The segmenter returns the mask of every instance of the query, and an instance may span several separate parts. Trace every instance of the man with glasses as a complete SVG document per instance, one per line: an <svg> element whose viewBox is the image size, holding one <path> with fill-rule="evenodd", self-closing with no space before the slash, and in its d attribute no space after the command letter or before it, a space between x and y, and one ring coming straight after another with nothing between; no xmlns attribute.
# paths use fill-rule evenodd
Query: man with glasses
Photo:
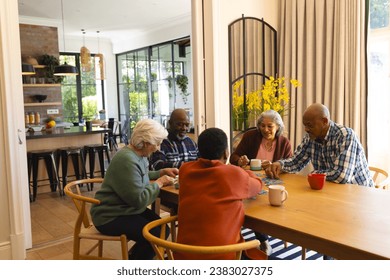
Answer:
<svg viewBox="0 0 390 280"><path fill-rule="evenodd" d="M172 111L169 123L168 131L169 133L167 139L164 139L160 147L160 150L155 152L150 156L149 163L150 170L158 170L169 167L181 168L180 167L184 162L193 161L198 159L198 149L197 145L187 134L190 125L189 118L185 110L179 108Z"/></svg>
<svg viewBox="0 0 390 280"><path fill-rule="evenodd" d="M283 171L292 173L301 171L310 161L314 168L317 173L326 173L326 180L342 184L355 184L364 186L373 187L374 183L371 177L364 151L355 133L352 129L331 121L328 108L322 104L316 103L309 106L305 111L303 115L303 123L306 133L302 142L295 151L292 157L272 163L266 170L266 174L272 178L279 178L279 174Z"/></svg>

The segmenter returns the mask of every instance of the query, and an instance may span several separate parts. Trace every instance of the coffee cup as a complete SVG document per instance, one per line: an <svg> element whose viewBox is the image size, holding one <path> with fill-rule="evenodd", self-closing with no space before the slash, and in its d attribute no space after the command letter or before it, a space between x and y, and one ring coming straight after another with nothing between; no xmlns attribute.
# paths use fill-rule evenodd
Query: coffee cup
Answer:
<svg viewBox="0 0 390 280"><path fill-rule="evenodd" d="M288 193L284 186L280 185L271 185L267 188L269 188L269 201L272 206L281 206L283 203L288 197Z"/></svg>
<svg viewBox="0 0 390 280"><path fill-rule="evenodd" d="M251 159L250 164L250 169L256 171L261 170L261 160L259 159Z"/></svg>
<svg viewBox="0 0 390 280"><path fill-rule="evenodd" d="M321 190L323 187L325 183L326 178L326 174L322 173L312 173L308 175L308 181L311 188L317 190Z"/></svg>

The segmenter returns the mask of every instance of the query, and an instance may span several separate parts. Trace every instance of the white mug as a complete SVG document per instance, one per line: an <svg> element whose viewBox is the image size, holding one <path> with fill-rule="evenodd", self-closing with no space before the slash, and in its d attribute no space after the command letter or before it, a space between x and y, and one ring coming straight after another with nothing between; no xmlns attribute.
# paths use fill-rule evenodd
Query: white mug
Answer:
<svg viewBox="0 0 390 280"><path fill-rule="evenodd" d="M261 160L259 159L251 159L250 164L250 169L255 170L261 170Z"/></svg>
<svg viewBox="0 0 390 280"><path fill-rule="evenodd" d="M272 206L281 206L283 203L288 197L288 193L284 186L280 185L271 185L267 188L269 188L269 201Z"/></svg>

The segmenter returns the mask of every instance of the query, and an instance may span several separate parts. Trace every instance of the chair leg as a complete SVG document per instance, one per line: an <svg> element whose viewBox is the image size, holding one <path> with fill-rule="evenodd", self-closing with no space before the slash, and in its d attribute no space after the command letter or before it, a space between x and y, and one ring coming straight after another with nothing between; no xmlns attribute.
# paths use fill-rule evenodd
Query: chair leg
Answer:
<svg viewBox="0 0 390 280"><path fill-rule="evenodd" d="M98 153L100 168L102 178L104 178L105 173L105 169L104 160L103 150L99 150ZM106 151L108 152L108 148Z"/></svg>
<svg viewBox="0 0 390 280"><path fill-rule="evenodd" d="M62 188L60 183L59 174L56 165L56 157L54 153L50 155L51 162L53 170L52 169L53 173L52 173L55 180L55 186L59 188L60 196L64 196L65 194L63 188Z"/></svg>
<svg viewBox="0 0 390 280"><path fill-rule="evenodd" d="M99 240L98 253L98 255L101 259L103 256L103 241L101 240Z"/></svg>
<svg viewBox="0 0 390 280"><path fill-rule="evenodd" d="M95 161L95 150L92 148L90 148L88 153L89 157L90 173L90 178L94 178ZM90 189L92 192L93 188L93 183L91 183L90 185Z"/></svg>
<svg viewBox="0 0 390 280"><path fill-rule="evenodd" d="M73 259L75 260L79 260L80 258L80 242L81 242L80 238L76 237L74 237L73 248Z"/></svg>
<svg viewBox="0 0 390 280"><path fill-rule="evenodd" d="M36 200L37 192L37 187L38 167L39 162L37 161L39 160L37 156L33 155L32 158L32 168L33 184L32 182L33 195L32 200L34 201Z"/></svg>
<svg viewBox="0 0 390 280"><path fill-rule="evenodd" d="M32 164L32 156L28 154L27 156L28 170L28 181L29 195L29 199L31 203L33 200L33 198L31 186L31 180Z"/></svg>
<svg viewBox="0 0 390 280"><path fill-rule="evenodd" d="M61 157L62 175L62 183L63 187L65 187L67 183L67 179L68 159L68 155L66 151L62 151L61 153Z"/></svg>
<svg viewBox="0 0 390 280"><path fill-rule="evenodd" d="M53 174L54 176L54 167L52 165L52 160L49 156L45 156L44 159L46 166L47 174L49 178L51 190L53 192L55 192L57 188L57 181L56 183Z"/></svg>
<svg viewBox="0 0 390 280"><path fill-rule="evenodd" d="M120 241L121 245L122 259L124 260L128 260L128 241L126 235L122 234L120 238L122 240Z"/></svg>

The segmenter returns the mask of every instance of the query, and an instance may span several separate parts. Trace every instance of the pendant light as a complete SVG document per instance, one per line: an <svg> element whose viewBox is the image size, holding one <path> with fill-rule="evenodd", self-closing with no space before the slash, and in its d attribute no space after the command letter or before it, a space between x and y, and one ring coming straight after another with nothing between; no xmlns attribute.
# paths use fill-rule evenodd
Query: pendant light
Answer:
<svg viewBox="0 0 390 280"><path fill-rule="evenodd" d="M68 65L66 61L65 62L65 63L54 68L54 75L57 76L69 76L78 75L78 71L76 67L71 65ZM62 21L63 37L64 51L66 51L65 44L65 35L64 20L63 1L64 0L61 0L61 5Z"/></svg>
<svg viewBox="0 0 390 280"><path fill-rule="evenodd" d="M22 75L24 76L31 75L35 75L35 70L32 64L24 63L22 63Z"/></svg>
<svg viewBox="0 0 390 280"><path fill-rule="evenodd" d="M85 48L85 31L86 30L82 29L83 37L83 45L80 50L80 55L82 70L85 72L89 72L91 69L91 59L90 61L91 55L89 50L86 46Z"/></svg>
<svg viewBox="0 0 390 280"><path fill-rule="evenodd" d="M99 35L100 31L97 31L98 41L98 54L94 55L99 58L99 68L100 76L98 76L95 78L102 80L106 79L105 78L104 67L104 57L102 53L100 53L100 39Z"/></svg>

